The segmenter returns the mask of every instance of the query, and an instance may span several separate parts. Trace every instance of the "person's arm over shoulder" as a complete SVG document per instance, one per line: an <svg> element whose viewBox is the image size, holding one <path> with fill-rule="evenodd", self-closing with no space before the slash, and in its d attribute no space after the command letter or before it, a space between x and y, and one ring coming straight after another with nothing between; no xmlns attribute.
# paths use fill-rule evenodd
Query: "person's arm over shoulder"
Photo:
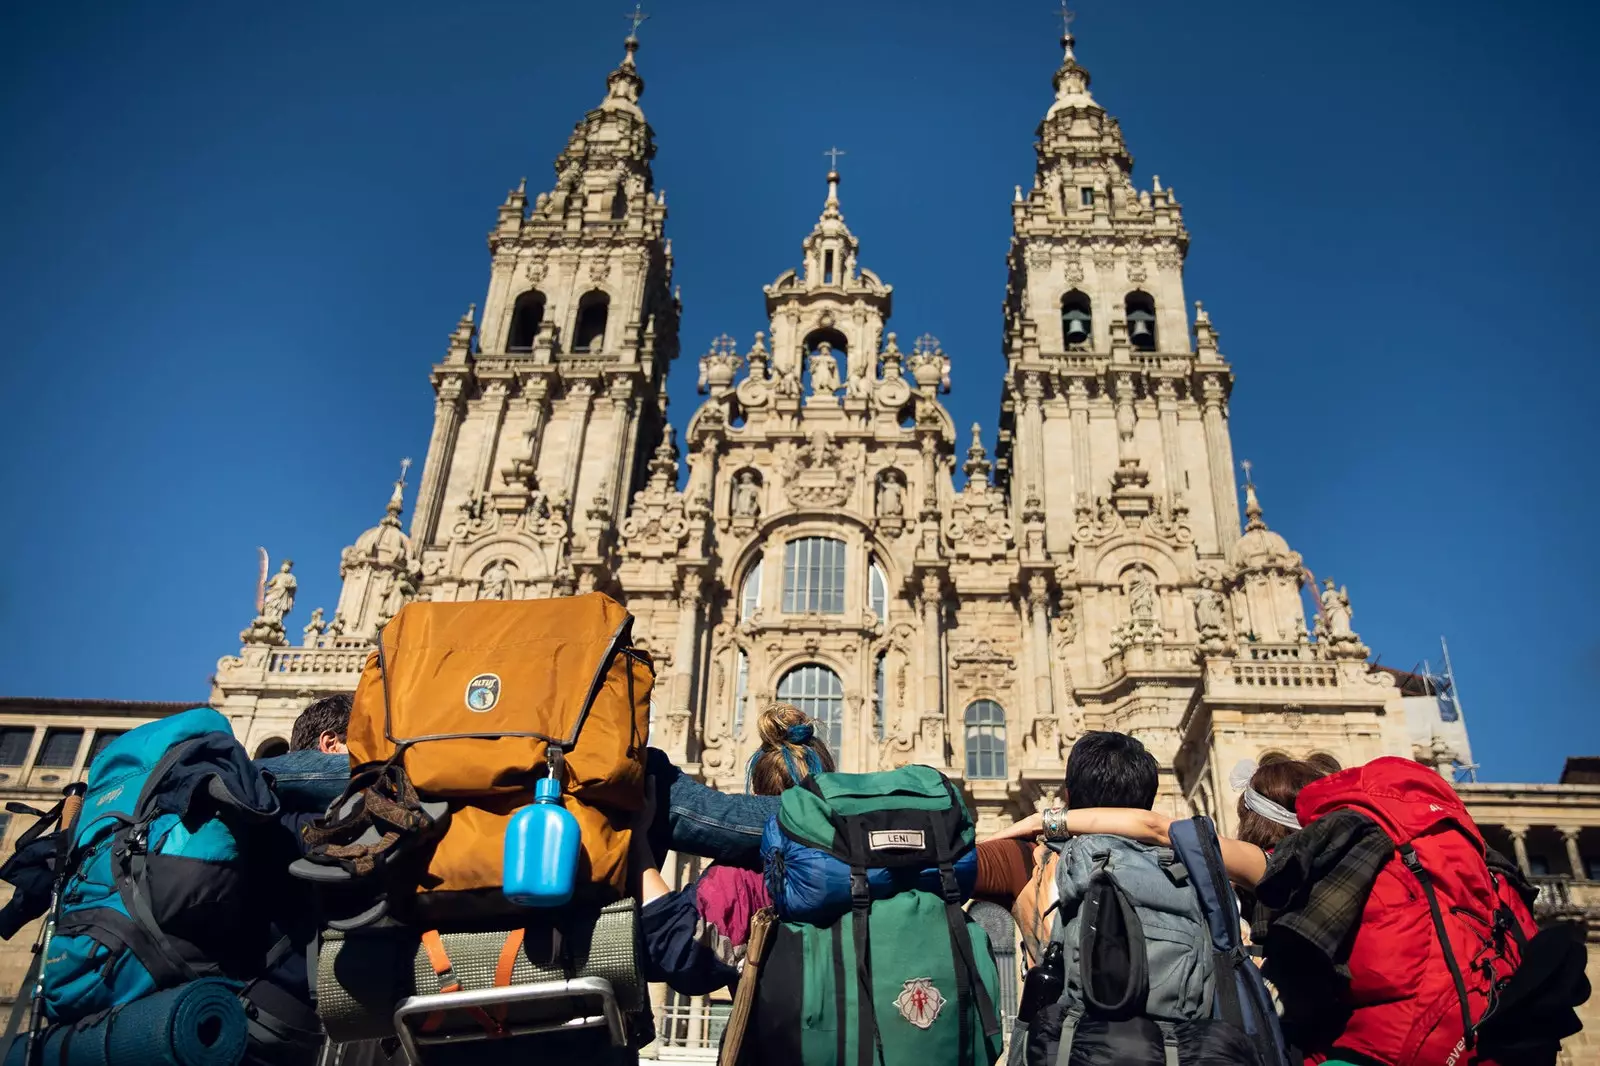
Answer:
<svg viewBox="0 0 1600 1066"><path fill-rule="evenodd" d="M1165 846L1170 846L1169 828L1173 819L1157 812L1139 809L1113 808L1071 809L1067 815L1067 828L1072 835L1103 834L1122 836L1144 843ZM1226 837L1219 837L1219 845L1225 868L1233 882L1244 887L1254 887L1266 873L1266 854L1254 845Z"/></svg>
<svg viewBox="0 0 1600 1066"><path fill-rule="evenodd" d="M973 897L1001 904L1009 910L1027 885L1034 872L1034 845L1030 840L1013 837L996 837L977 844L977 874Z"/></svg>
<svg viewBox="0 0 1600 1066"><path fill-rule="evenodd" d="M760 839L768 819L777 813L779 802L776 797L723 793L691 778L674 765L663 751L652 748L647 753L647 773L657 779L657 816L650 832L652 848L659 855L671 850L708 857L720 862L750 867L760 864Z"/></svg>

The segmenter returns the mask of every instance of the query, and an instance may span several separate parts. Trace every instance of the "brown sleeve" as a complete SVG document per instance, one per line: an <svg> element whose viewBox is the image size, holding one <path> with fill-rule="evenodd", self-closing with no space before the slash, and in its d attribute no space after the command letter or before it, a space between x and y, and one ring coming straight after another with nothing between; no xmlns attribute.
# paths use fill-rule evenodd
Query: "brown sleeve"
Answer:
<svg viewBox="0 0 1600 1066"><path fill-rule="evenodd" d="M977 848L978 867L974 897L1000 904L1009 910L1031 879L1034 867L1034 845L1032 841L1019 839L1007 839L978 843Z"/></svg>

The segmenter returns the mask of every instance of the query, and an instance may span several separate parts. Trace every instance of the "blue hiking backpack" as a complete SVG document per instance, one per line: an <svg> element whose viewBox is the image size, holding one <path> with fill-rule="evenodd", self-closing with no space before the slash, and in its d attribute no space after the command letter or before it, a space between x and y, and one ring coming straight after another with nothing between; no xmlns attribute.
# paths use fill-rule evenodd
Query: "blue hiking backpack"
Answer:
<svg viewBox="0 0 1600 1066"><path fill-rule="evenodd" d="M43 965L43 1011L52 1024L69 1023L202 977L230 977L243 984L259 976L283 951L266 916L274 879L265 867L282 854L257 839L258 830L276 830L277 804L267 780L253 767L224 717L212 708L197 708L134 729L113 740L90 764L84 805L77 824L54 937Z"/></svg>
<svg viewBox="0 0 1600 1066"><path fill-rule="evenodd" d="M1179 861L1187 868L1209 930L1212 944L1215 985L1212 1018L1231 1023L1248 1037L1263 1066L1291 1066L1286 1045L1269 991L1259 969L1243 948L1240 915L1211 821L1203 816L1170 823L1168 840Z"/></svg>

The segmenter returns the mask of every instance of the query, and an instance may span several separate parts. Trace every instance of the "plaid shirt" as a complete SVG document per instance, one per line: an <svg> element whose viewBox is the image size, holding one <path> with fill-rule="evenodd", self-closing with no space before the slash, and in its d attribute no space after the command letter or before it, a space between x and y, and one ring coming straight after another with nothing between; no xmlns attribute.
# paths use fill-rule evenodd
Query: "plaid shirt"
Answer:
<svg viewBox="0 0 1600 1066"><path fill-rule="evenodd" d="M1257 887L1253 940L1265 948L1270 973L1274 955L1292 955L1302 965L1309 950L1314 960L1324 961L1342 978L1349 979L1348 957L1366 902L1378 873L1395 854L1395 844L1376 822L1355 811L1336 811L1317 819L1304 829L1284 839L1271 854L1266 874Z"/></svg>

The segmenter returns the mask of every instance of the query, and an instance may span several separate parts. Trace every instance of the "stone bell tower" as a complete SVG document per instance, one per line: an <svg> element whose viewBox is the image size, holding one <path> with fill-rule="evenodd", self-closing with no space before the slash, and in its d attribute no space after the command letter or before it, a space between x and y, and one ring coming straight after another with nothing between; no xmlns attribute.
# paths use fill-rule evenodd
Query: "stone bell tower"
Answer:
<svg viewBox="0 0 1600 1066"><path fill-rule="evenodd" d="M1163 803L1175 811L1217 812L1232 762L1276 751L1302 756L1318 750L1350 763L1405 748L1394 689L1365 668L1365 648L1348 628L1348 607L1325 600L1315 630L1309 632L1301 594L1309 575L1281 536L1268 530L1251 487L1249 528L1242 533L1227 414L1234 373L1218 349L1218 334L1197 301L1192 327L1185 306L1183 264L1190 240L1175 193L1157 178L1139 188L1119 122L1095 99L1067 34L1051 103L1037 131L1037 163L1031 189L1015 191L1004 326L1006 363L998 460L1016 523L1042 516L1045 565L1026 572L1017 605L1031 623L1045 616L1055 637L1048 689L1059 701L1050 715L1042 695L1022 725L1023 779L1053 780L1074 736L1087 729L1127 730L1142 738L1163 764Z"/></svg>
<svg viewBox="0 0 1600 1066"><path fill-rule="evenodd" d="M524 184L509 194L488 237L492 268L481 324L475 338L471 315L463 319L432 379L437 397L435 421L410 532L422 562L421 595L440 600L523 597L612 588L613 529L631 493L648 477L644 462L662 440L667 366L676 353L679 307L671 287L672 254L664 234L665 196L654 189L650 163L655 151L652 131L638 104L645 85L636 67L637 37L629 36L621 64L607 76L607 96L579 122L555 164L556 184L528 205Z"/></svg>

